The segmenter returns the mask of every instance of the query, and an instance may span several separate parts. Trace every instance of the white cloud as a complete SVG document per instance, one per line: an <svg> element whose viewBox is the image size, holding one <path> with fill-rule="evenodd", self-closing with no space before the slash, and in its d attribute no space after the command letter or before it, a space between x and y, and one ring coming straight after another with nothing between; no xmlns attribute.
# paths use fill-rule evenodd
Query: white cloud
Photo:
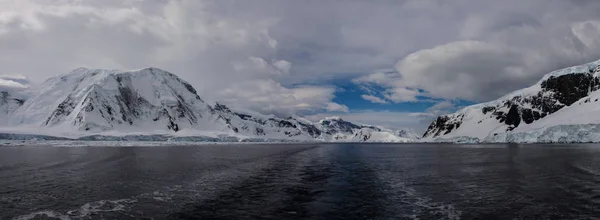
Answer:
<svg viewBox="0 0 600 220"><path fill-rule="evenodd" d="M283 116L300 113L305 114L314 113L322 111L331 111L348 112L348 107L330 101L335 97L335 87L306 86L291 88L286 88L279 83L273 80L253 80L251 81L243 82L232 85L226 89L221 90L217 95L224 98L220 101L229 106L236 107L245 108L267 114L273 114Z"/></svg>
<svg viewBox="0 0 600 220"><path fill-rule="evenodd" d="M27 88L27 86L12 80L8 80L6 79L0 78L0 88L11 88L22 89Z"/></svg>
<svg viewBox="0 0 600 220"><path fill-rule="evenodd" d="M394 72L378 72L357 78L352 80L354 83L359 85L365 92L370 93L362 95L363 99L373 99L370 94L377 93L381 93L384 99L377 97L378 101L384 101L378 103L387 103L387 99L388 100L395 103L408 102L413 102L418 101L417 97L424 95L417 90L410 88L404 87L403 81L400 76L397 72L393 71Z"/></svg>
<svg viewBox="0 0 600 220"><path fill-rule="evenodd" d="M349 110L347 106L343 105L333 102L330 102L325 105L325 109L330 112L349 112Z"/></svg>
<svg viewBox="0 0 600 220"><path fill-rule="evenodd" d="M397 63L395 73L376 73L359 78L355 82L363 84L372 83L385 88L386 98L392 101L399 102L414 101L419 96L446 99L460 99L476 101L487 101L532 84L548 72L571 65L580 64L600 58L600 29L596 29L594 24L600 24L598 21L568 24L568 32L562 32L543 30L528 26L503 30L491 35L491 41L468 40L457 41L411 53Z"/></svg>
<svg viewBox="0 0 600 220"><path fill-rule="evenodd" d="M477 41L459 41L429 49L423 50L410 54L397 64L397 70L400 75L399 79L395 84L395 90L402 90L408 87L418 88L427 91L427 96L435 98L443 98L447 99L460 98L470 100L479 100L490 97L480 97L484 95L499 95L490 92L489 89L495 89L491 84L498 83L497 81L488 81L493 77L486 77L494 72L501 76L495 76L496 80L506 79L518 81L527 76L508 76L509 67L519 67L525 59L524 54L515 49ZM415 97L419 93L412 93Z"/></svg>
<svg viewBox="0 0 600 220"><path fill-rule="evenodd" d="M283 60L274 60L270 62L270 63L261 58L255 57L250 57L244 62L235 62L232 64L235 71L240 72L247 74L260 75L265 75L268 77L276 77L289 75L289 73L292 64L290 62Z"/></svg>
<svg viewBox="0 0 600 220"><path fill-rule="evenodd" d="M392 88L385 91L384 95L387 99L392 101L396 103L405 102L412 102L417 101L417 96L419 96L420 92L416 90L408 88L400 87L395 87L397 88Z"/></svg>
<svg viewBox="0 0 600 220"><path fill-rule="evenodd" d="M445 100L447 101L442 101L437 103L430 107L426 109L426 112L430 113L434 115L438 115L445 114L449 113L457 108L457 106L453 103L450 101L449 101Z"/></svg>
<svg viewBox="0 0 600 220"><path fill-rule="evenodd" d="M369 101L373 103L384 104L388 103L387 101L376 96L363 94L362 96L361 94L361 98L362 98Z"/></svg>
<svg viewBox="0 0 600 220"><path fill-rule="evenodd" d="M394 99L401 102L410 101L418 96L447 99L465 99L475 101L484 101L496 98L509 92L532 84L544 74L559 68L580 64L600 58L600 15L594 12L600 9L600 1L561 1L543 2L548 7L539 7L540 1L465 1L459 0L439 7L449 7L451 12L463 12L461 16L453 20L438 20L438 28L445 29L447 21L456 26L456 32L448 32L445 41L427 46L422 45L413 52L405 54L396 65L396 73L376 73L358 78L355 82L362 84L374 84L383 88L388 100ZM418 10L431 10L436 7L429 4L436 1L426 1L418 4ZM472 5L461 5L468 2ZM464 7L455 8L460 5Z"/></svg>
<svg viewBox="0 0 600 220"><path fill-rule="evenodd" d="M12 76L10 75L0 75L0 91L7 91L11 92L12 91L18 91L29 88L29 81L26 77L19 75Z"/></svg>

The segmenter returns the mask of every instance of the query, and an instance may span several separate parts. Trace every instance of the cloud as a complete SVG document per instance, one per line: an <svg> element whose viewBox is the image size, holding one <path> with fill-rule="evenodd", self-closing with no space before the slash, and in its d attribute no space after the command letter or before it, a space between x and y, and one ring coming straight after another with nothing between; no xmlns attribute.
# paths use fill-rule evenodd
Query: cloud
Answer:
<svg viewBox="0 0 600 220"><path fill-rule="evenodd" d="M331 101L335 96L335 87L307 86L288 88L273 80L253 80L244 82L238 83L220 91L218 95L222 97L228 97L219 101L229 106L254 110L267 114L273 114L281 116L288 116L292 114L312 114L324 111L347 112L349 107Z"/></svg>
<svg viewBox="0 0 600 220"><path fill-rule="evenodd" d="M581 22L567 23L561 26L551 28L541 27L537 25L524 25L498 30L493 33L484 33L486 39L476 40L460 40L441 45L428 49L423 49L407 55L396 64L396 72L384 74L376 73L354 80L359 83L371 83L384 87L388 100L401 102L415 100L418 96L440 99L459 99L475 101L485 101L497 98L511 91L529 86L538 80L545 74L557 69L573 65L581 64L600 58L600 24L599 20ZM470 30L468 35L476 35L477 31Z"/></svg>
<svg viewBox="0 0 600 220"><path fill-rule="evenodd" d="M236 72L241 72L246 74L250 74L259 75L265 74L268 76L276 77L289 75L289 73L292 64L290 62L283 60L274 60L269 63L263 59L258 57L250 57L246 60L241 62L232 62L233 67Z"/></svg>
<svg viewBox="0 0 600 220"><path fill-rule="evenodd" d="M499 32L493 36L494 40L489 42L477 41L458 41L439 46L431 49L422 50L411 54L399 61L396 67L402 81L397 83L397 87L410 87L425 90L428 97L451 99L455 98L478 101L484 101L496 98L514 90L522 88L532 84L545 74L553 70L575 64L579 64L600 58L600 45L589 37L584 37L581 30L576 29L582 24L569 24L569 31L553 34L549 34L545 31L530 27L517 28ZM591 36L600 37L600 32L591 28L586 30L585 36ZM551 39L546 42L540 39ZM513 38L520 36L517 40Z"/></svg>
<svg viewBox="0 0 600 220"><path fill-rule="evenodd" d="M284 112L297 113L312 107L323 109L331 100L316 99L320 103L306 102L307 97L294 102L289 100L290 94L301 93L309 88L292 88L275 81L279 77L289 76L293 63L275 57L278 42L269 35L269 28L276 23L276 19L259 13L248 17L226 13L221 1L178 0L165 2L137 1L108 1L101 3L94 1L77 1L47 2L24 0L16 2L0 2L4 7L0 11L0 52L0 72L19 72L40 82L46 78L67 72L81 66L111 69L134 69L150 66L159 67L174 73L193 84L203 98L216 101L226 99L231 100L250 94L257 94L256 100L267 99L274 102L249 103L243 107L270 112ZM238 90L235 86L256 83L277 85L268 87L284 91L268 94ZM315 95L325 94L321 97L334 98L328 87Z"/></svg>
<svg viewBox="0 0 600 220"><path fill-rule="evenodd" d="M330 112L349 112L349 108L347 106L332 102L330 102L326 104L325 109Z"/></svg>
<svg viewBox="0 0 600 220"><path fill-rule="evenodd" d="M49 77L65 73L77 67L135 69L150 66L165 69L178 75L196 87L201 96L207 100L237 102L236 106L264 112L291 113L316 113L330 110L345 111L343 103L332 103L336 89L332 82L346 83L353 79L365 89L365 98L389 103L461 99L476 101L488 100L531 84L551 70L600 58L600 2L585 0L483 0L479 1L467 0L444 1L440 0L367 1L269 0L196 0L148 1L132 0L78 1L21 0L17 1L0 1L0 72L17 72L37 82Z"/></svg>
<svg viewBox="0 0 600 220"><path fill-rule="evenodd" d="M396 67L401 79L395 83L395 89L403 89L409 87L418 88L426 91L428 97L450 99L459 98L469 100L479 100L492 98L501 94L509 89L515 89L516 82L527 80L528 74L520 74L526 59L526 55L515 48L504 47L477 41L457 41L430 49L423 50L410 54L398 63ZM500 83L505 83L502 89ZM419 93L413 93L415 97ZM494 89L498 91L489 91Z"/></svg>
<svg viewBox="0 0 600 220"><path fill-rule="evenodd" d="M438 115L445 114L449 113L457 108L457 107L453 102L446 100L437 103L430 107L426 109L426 112L430 113L434 115Z"/></svg>
<svg viewBox="0 0 600 220"><path fill-rule="evenodd" d="M29 81L26 77L18 75L17 76L1 75L0 76L0 91L6 91L10 92L23 90L29 88ZM11 94L14 95L16 94Z"/></svg>
<svg viewBox="0 0 600 220"><path fill-rule="evenodd" d="M388 103L387 101L378 97L371 95L367 95L363 94L362 96L361 94L361 98L362 98L373 103L384 104Z"/></svg>

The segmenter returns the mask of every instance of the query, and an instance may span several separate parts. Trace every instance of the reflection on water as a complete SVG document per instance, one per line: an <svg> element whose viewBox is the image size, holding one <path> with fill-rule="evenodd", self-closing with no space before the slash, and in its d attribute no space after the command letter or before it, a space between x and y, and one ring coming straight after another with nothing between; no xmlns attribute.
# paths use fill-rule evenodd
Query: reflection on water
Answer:
<svg viewBox="0 0 600 220"><path fill-rule="evenodd" d="M353 144L291 145L236 145L169 147L74 147L0 147L0 219L138 219L143 218L166 219L472 219L586 219L600 216L600 145L434 145Z"/></svg>

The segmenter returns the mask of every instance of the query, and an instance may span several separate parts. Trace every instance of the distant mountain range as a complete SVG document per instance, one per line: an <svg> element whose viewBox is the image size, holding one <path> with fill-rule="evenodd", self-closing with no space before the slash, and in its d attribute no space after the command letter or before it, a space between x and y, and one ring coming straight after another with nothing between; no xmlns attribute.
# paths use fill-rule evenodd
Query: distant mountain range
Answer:
<svg viewBox="0 0 600 220"><path fill-rule="evenodd" d="M114 139L119 136L140 137L153 135L182 137L187 136L206 137L202 140L211 140L216 137L239 141L244 139L271 141L283 140L292 141L333 141L356 142L412 142L418 140L418 136L407 130L392 130L376 126L353 123L336 117L326 118L318 122L313 122L298 116L282 118L264 115L255 112L235 110L219 103L209 104L198 95L195 88L172 73L156 68L147 68L131 71L78 68L68 74L51 78L35 88L16 91L0 91L0 124L5 138L18 137L33 137L24 135L18 136L7 133L47 135L75 138L88 137L88 139Z"/></svg>
<svg viewBox="0 0 600 220"><path fill-rule="evenodd" d="M236 110L218 103L210 104L201 98L193 86L171 73L157 68L147 68L131 71L78 68L65 75L50 78L35 88L13 90L0 88L0 139L7 139L39 137L64 137L88 140L123 140L150 139L189 138L194 140L251 141L314 141L337 142L436 142L503 143L507 142L528 143L551 142L600 142L600 60L555 71L546 75L538 82L530 87L512 92L496 100L466 107L452 114L442 115L436 118L421 137L408 130L392 130L377 126L350 122L337 117L324 118L316 123L295 115L282 118L245 110Z"/></svg>
<svg viewBox="0 0 600 220"><path fill-rule="evenodd" d="M530 87L515 91L493 101L466 107L452 114L440 116L431 123L423 137L423 141L474 142L527 142L531 143L544 142L600 142L600 60L590 63L558 70L545 75L540 81Z"/></svg>

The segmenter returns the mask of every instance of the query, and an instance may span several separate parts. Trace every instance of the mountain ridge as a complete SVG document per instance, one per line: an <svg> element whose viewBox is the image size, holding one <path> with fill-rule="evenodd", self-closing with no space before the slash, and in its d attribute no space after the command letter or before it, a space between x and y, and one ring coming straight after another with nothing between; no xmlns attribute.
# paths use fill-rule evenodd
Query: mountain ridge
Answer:
<svg viewBox="0 0 600 220"><path fill-rule="evenodd" d="M229 136L250 139L312 141L404 142L411 142L415 140L408 130L395 131L374 126L363 125L345 121L340 118L333 120L328 118L315 123L298 116L282 118L243 111L237 111L219 103L209 104L201 98L194 87L174 74L154 67L150 67L131 71L78 68L69 73L50 78L39 86L26 91L28 97L15 105L11 105L11 112L5 114L9 120L2 122L6 130L31 127L45 134L59 134L63 136L75 136L79 137L92 135L145 133L149 135L168 134L195 136ZM323 123L327 123L344 126L331 127ZM8 105L0 101L0 109Z"/></svg>

